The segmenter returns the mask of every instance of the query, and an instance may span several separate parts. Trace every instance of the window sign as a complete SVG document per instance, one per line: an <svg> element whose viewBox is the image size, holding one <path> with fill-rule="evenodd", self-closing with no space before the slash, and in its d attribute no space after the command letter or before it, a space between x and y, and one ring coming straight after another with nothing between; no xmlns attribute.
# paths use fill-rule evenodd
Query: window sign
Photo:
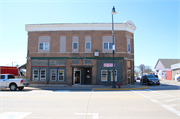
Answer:
<svg viewBox="0 0 180 119"><path fill-rule="evenodd" d="M104 63L104 67L113 67L113 63Z"/></svg>
<svg viewBox="0 0 180 119"><path fill-rule="evenodd" d="M130 69L131 69L131 60L127 60L127 68Z"/></svg>
<svg viewBox="0 0 180 119"><path fill-rule="evenodd" d="M117 81L117 70L115 70L114 74L115 72L115 81ZM111 81L113 81L113 70L111 70Z"/></svg>
<svg viewBox="0 0 180 119"><path fill-rule="evenodd" d="M39 79L39 70L35 69L33 71L33 79L34 81L38 81Z"/></svg>
<svg viewBox="0 0 180 119"><path fill-rule="evenodd" d="M58 81L64 81L64 70L58 70Z"/></svg>
<svg viewBox="0 0 180 119"><path fill-rule="evenodd" d="M94 56L99 56L99 51L97 50L94 51Z"/></svg>
<svg viewBox="0 0 180 119"><path fill-rule="evenodd" d="M107 75L107 70L101 70L101 81L107 81L108 73Z"/></svg>
<svg viewBox="0 0 180 119"><path fill-rule="evenodd" d="M57 70L56 69L52 69L51 72L51 81L56 81L57 74Z"/></svg>

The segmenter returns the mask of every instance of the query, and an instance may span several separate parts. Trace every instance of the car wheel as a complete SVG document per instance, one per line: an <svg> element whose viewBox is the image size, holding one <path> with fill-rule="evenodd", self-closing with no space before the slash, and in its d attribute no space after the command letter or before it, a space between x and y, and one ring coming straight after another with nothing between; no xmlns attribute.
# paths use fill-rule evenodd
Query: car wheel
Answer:
<svg viewBox="0 0 180 119"><path fill-rule="evenodd" d="M147 80L146 83L147 87L149 84L149 82Z"/></svg>
<svg viewBox="0 0 180 119"><path fill-rule="evenodd" d="M23 87L18 87L19 90L23 90L25 88Z"/></svg>
<svg viewBox="0 0 180 119"><path fill-rule="evenodd" d="M10 87L11 92L12 91L16 91L17 87L16 84L11 84Z"/></svg>
<svg viewBox="0 0 180 119"><path fill-rule="evenodd" d="M156 85L160 85L160 83L159 83Z"/></svg>

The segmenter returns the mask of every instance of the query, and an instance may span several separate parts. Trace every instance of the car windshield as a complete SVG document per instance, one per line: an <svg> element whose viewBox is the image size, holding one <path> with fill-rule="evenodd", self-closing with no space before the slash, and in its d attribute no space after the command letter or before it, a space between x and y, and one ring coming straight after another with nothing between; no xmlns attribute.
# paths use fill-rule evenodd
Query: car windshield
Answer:
<svg viewBox="0 0 180 119"><path fill-rule="evenodd" d="M153 75L147 75L147 78L158 78Z"/></svg>

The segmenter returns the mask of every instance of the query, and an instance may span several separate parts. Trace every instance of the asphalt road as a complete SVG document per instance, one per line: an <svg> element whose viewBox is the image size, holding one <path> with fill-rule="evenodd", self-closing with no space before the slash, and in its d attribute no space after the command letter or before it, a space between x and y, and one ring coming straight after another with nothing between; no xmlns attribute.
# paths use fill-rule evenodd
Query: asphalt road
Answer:
<svg viewBox="0 0 180 119"><path fill-rule="evenodd" d="M160 86L149 86L149 89L140 90L122 91L72 91L48 90L37 90L13 91L4 90L0 92L0 119L180 119L180 92L178 88L180 83L176 82L169 82L163 81ZM138 85L139 82L135 83ZM166 87L166 89L163 88Z"/></svg>

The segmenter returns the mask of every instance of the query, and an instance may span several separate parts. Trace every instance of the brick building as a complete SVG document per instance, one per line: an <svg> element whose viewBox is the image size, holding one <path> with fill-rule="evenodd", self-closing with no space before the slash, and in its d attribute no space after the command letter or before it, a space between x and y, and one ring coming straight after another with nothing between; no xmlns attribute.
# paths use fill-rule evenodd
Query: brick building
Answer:
<svg viewBox="0 0 180 119"><path fill-rule="evenodd" d="M69 85L112 85L112 69L113 65L112 54L112 23L79 23L75 24L71 24L29 24L25 26L28 33L28 40L27 63L27 76L30 80L30 84L46 84ZM114 62L115 72L115 79L117 85L119 81L120 83L125 85L134 83L134 32L136 28L132 21L127 21L123 23L114 23L115 49L115 58Z"/></svg>

